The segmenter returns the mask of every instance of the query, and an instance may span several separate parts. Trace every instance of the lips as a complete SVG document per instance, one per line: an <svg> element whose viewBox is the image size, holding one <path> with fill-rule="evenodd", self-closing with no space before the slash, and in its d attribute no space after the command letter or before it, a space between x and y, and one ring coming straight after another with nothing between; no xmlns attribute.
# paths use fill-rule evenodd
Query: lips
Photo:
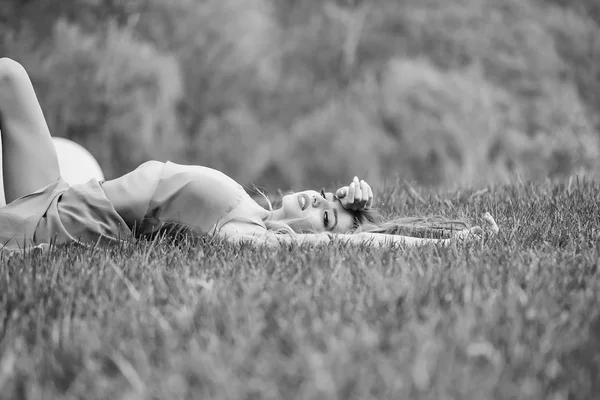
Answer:
<svg viewBox="0 0 600 400"><path fill-rule="evenodd" d="M308 207L309 203L309 198L307 195L303 194L298 194L297 199L297 200L302 211L303 211Z"/></svg>

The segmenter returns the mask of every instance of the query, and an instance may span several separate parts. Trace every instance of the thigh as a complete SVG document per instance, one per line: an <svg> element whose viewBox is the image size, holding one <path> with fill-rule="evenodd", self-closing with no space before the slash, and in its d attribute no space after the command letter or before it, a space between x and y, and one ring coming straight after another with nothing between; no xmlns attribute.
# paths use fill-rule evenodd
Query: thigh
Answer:
<svg viewBox="0 0 600 400"><path fill-rule="evenodd" d="M57 180L60 176L59 165L55 149L44 117L32 84L26 72L22 66L13 60L2 58L0 62L0 132L2 136L2 157L4 192L7 204L17 198L30 193Z"/></svg>
<svg viewBox="0 0 600 400"><path fill-rule="evenodd" d="M3 177L3 173L2 162L1 162L0 163L0 207L6 205L5 194L4 190ZM1 134L0 136L0 162L2 157L1 154L2 145Z"/></svg>

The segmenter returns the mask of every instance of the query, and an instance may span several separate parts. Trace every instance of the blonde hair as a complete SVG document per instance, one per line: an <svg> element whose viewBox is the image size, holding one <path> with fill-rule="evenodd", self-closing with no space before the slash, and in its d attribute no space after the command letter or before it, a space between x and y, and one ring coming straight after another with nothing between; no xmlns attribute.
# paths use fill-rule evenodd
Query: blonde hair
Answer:
<svg viewBox="0 0 600 400"><path fill-rule="evenodd" d="M427 238L448 238L452 236L454 232L470 228L470 226L466 221L460 220L452 220L442 216L436 215L432 216L404 217L395 218L387 221L382 218L376 211L366 210L369 215L361 217L363 222L356 226L355 233L362 232L378 233Z"/></svg>

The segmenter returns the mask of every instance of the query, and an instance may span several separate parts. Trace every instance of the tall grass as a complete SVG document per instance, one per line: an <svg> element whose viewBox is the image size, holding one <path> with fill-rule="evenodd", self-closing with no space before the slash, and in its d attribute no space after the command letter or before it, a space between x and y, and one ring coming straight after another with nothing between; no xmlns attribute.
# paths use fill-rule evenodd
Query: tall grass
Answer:
<svg viewBox="0 0 600 400"><path fill-rule="evenodd" d="M336 244L315 249L292 246L270 251L201 240L179 243L142 241L88 249L69 246L0 260L0 398L231 399L361 399L378 398L401 399L593 399L600 393L600 321L598 259L600 183L575 179L566 182L518 183L479 190L437 190L414 187L423 204L399 186L389 186L378 194L378 207L387 215L417 215L434 214L472 218L475 224L482 213L490 210L502 230L498 237L484 244L469 244L466 248L374 249Z"/></svg>

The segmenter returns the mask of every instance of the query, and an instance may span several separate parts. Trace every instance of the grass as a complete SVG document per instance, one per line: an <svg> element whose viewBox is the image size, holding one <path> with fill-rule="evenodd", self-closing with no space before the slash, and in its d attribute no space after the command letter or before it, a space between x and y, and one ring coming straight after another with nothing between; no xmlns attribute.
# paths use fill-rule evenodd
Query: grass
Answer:
<svg viewBox="0 0 600 400"><path fill-rule="evenodd" d="M352 248L339 244L313 249L292 246L276 252L200 241L180 244L135 242L92 249L69 246L0 260L0 398L5 399L176 399L191 398L216 399L591 399L600 396L599 213L600 183L576 180L566 183L520 184L490 187L487 191L462 190L447 192L415 188L424 205L404 190L387 188L379 197L380 208L386 214L417 215L435 214L474 218L489 210L501 228L499 236L485 244L470 244L463 248L384 249Z"/></svg>

